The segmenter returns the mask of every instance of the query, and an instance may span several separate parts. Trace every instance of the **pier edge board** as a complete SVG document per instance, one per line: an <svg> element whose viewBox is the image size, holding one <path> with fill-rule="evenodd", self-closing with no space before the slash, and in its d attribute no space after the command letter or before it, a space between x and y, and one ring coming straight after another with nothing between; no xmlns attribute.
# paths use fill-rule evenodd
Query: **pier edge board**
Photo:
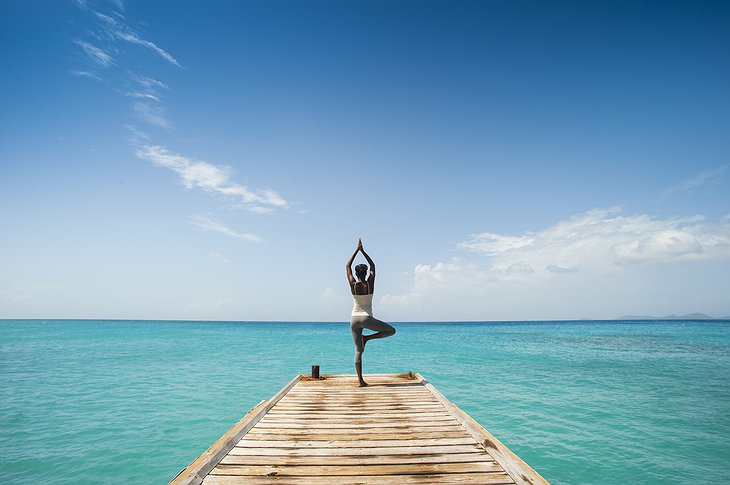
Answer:
<svg viewBox="0 0 730 485"><path fill-rule="evenodd" d="M250 429L254 427L283 396L306 376L299 374L286 384L280 391L267 401L261 401L255 406L240 420L216 442L171 480L168 485L200 485L206 477L230 451Z"/></svg>
<svg viewBox="0 0 730 485"><path fill-rule="evenodd" d="M419 373L414 374L428 390L448 409L473 437L481 447L485 449L504 469L518 485L550 485L549 482L522 460L464 411L447 399L441 392Z"/></svg>

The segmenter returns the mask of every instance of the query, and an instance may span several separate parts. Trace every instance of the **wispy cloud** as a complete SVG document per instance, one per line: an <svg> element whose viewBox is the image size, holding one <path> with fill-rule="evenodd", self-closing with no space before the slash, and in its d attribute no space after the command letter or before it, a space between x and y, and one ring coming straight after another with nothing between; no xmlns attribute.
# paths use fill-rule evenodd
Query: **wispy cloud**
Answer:
<svg viewBox="0 0 730 485"><path fill-rule="evenodd" d="M138 129L136 126L127 124L125 127L130 133L129 143L134 146L138 146L144 143L148 143L150 138L146 133Z"/></svg>
<svg viewBox="0 0 730 485"><path fill-rule="evenodd" d="M131 74L132 78L137 85L137 89L127 93L127 95L138 100L133 105L135 111L140 118L146 122L158 127L165 129L171 129L174 125L167 115L167 111L161 101L160 90L165 90L169 87L162 82L152 78L144 76L138 76Z"/></svg>
<svg viewBox="0 0 730 485"><path fill-rule="evenodd" d="M132 74L133 79L147 91L145 92L155 92L156 89L160 88L164 89L168 89L168 86L163 82L153 78L145 76L140 76Z"/></svg>
<svg viewBox="0 0 730 485"><path fill-rule="evenodd" d="M169 53L151 41L142 38L128 25L100 12L96 12L96 16L100 19L105 27L107 33L116 38L151 50L170 63L180 68L181 66L178 61Z"/></svg>
<svg viewBox="0 0 730 485"><path fill-rule="evenodd" d="M81 47L88 57L95 63L103 67L108 67L113 65L114 61L111 55L110 55L102 49L86 41L79 39L75 39L74 43Z"/></svg>
<svg viewBox="0 0 730 485"><path fill-rule="evenodd" d="M70 70L71 74L81 77L86 77L94 79L98 81L102 81L102 80L99 76L92 72L83 70Z"/></svg>
<svg viewBox="0 0 730 485"><path fill-rule="evenodd" d="M692 177L673 186L664 192L665 197L674 193L688 191L701 187L712 182L716 182L727 172L730 167L730 164L722 164L712 169L701 172Z"/></svg>
<svg viewBox="0 0 730 485"><path fill-rule="evenodd" d="M211 252L206 256L206 260L207 259L221 263L226 264L230 264L231 261L227 258L221 254L216 252Z"/></svg>
<svg viewBox="0 0 730 485"><path fill-rule="evenodd" d="M159 97L153 94L148 93L144 92L135 91L127 93L128 96L139 99L145 99L157 102L161 101Z"/></svg>
<svg viewBox="0 0 730 485"><path fill-rule="evenodd" d="M172 123L168 118L164 108L157 104L150 102L134 102L134 111L145 121L155 126L166 129L169 129L173 127Z"/></svg>
<svg viewBox="0 0 730 485"><path fill-rule="evenodd" d="M249 211L257 213L269 213L278 208L284 208L288 205L286 201L274 191L268 189L253 191L242 185L232 181L230 167L214 165L205 161L197 161L171 152L162 146L145 144L136 148L136 155L140 158L151 162L156 165L170 169L179 175L181 183L187 188L198 188L240 200Z"/></svg>
<svg viewBox="0 0 730 485"><path fill-rule="evenodd" d="M141 38L137 34L129 32L116 32L115 34L121 39L126 41L149 49L155 52L170 63L178 67L181 67L177 60L169 53L152 42Z"/></svg>
<svg viewBox="0 0 730 485"><path fill-rule="evenodd" d="M247 242L260 242L262 239L258 235L238 232L226 226L214 217L210 215L193 214L188 217L188 221L198 227L205 230L216 232Z"/></svg>

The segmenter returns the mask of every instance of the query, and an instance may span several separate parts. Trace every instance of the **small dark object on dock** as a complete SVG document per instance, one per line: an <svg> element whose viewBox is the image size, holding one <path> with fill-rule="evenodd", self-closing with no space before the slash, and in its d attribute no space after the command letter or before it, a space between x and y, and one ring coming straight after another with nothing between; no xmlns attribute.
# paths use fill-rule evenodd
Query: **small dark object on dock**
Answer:
<svg viewBox="0 0 730 485"><path fill-rule="evenodd" d="M320 379L320 366L313 363L312 368L311 375L311 379L316 380Z"/></svg>

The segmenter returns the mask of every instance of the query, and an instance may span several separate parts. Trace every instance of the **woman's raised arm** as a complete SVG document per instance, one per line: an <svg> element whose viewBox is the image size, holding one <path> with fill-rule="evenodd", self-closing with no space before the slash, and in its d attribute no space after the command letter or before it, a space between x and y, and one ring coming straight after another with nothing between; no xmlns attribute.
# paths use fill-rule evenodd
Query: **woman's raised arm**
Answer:
<svg viewBox="0 0 730 485"><path fill-rule="evenodd" d="M354 260L357 255L358 251L362 250L362 243L359 239L357 248L349 259L346 264L346 272L348 281L351 286L355 284L356 281L352 273L352 264Z"/></svg>
<svg viewBox="0 0 730 485"><path fill-rule="evenodd" d="M369 265L370 269L370 273L368 277L368 282L372 291L374 287L375 273L375 264L371 257L366 253L360 242L359 249L367 261Z"/></svg>

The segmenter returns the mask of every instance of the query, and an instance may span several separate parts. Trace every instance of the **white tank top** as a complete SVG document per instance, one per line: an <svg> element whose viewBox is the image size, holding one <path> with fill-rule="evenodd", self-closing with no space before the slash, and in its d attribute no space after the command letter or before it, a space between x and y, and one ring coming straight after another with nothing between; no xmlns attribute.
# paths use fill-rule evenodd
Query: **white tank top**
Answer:
<svg viewBox="0 0 730 485"><path fill-rule="evenodd" d="M368 284L368 294L362 295L352 294L354 302L353 308L351 316L372 316L372 305L373 295L370 291L369 283L365 282Z"/></svg>

